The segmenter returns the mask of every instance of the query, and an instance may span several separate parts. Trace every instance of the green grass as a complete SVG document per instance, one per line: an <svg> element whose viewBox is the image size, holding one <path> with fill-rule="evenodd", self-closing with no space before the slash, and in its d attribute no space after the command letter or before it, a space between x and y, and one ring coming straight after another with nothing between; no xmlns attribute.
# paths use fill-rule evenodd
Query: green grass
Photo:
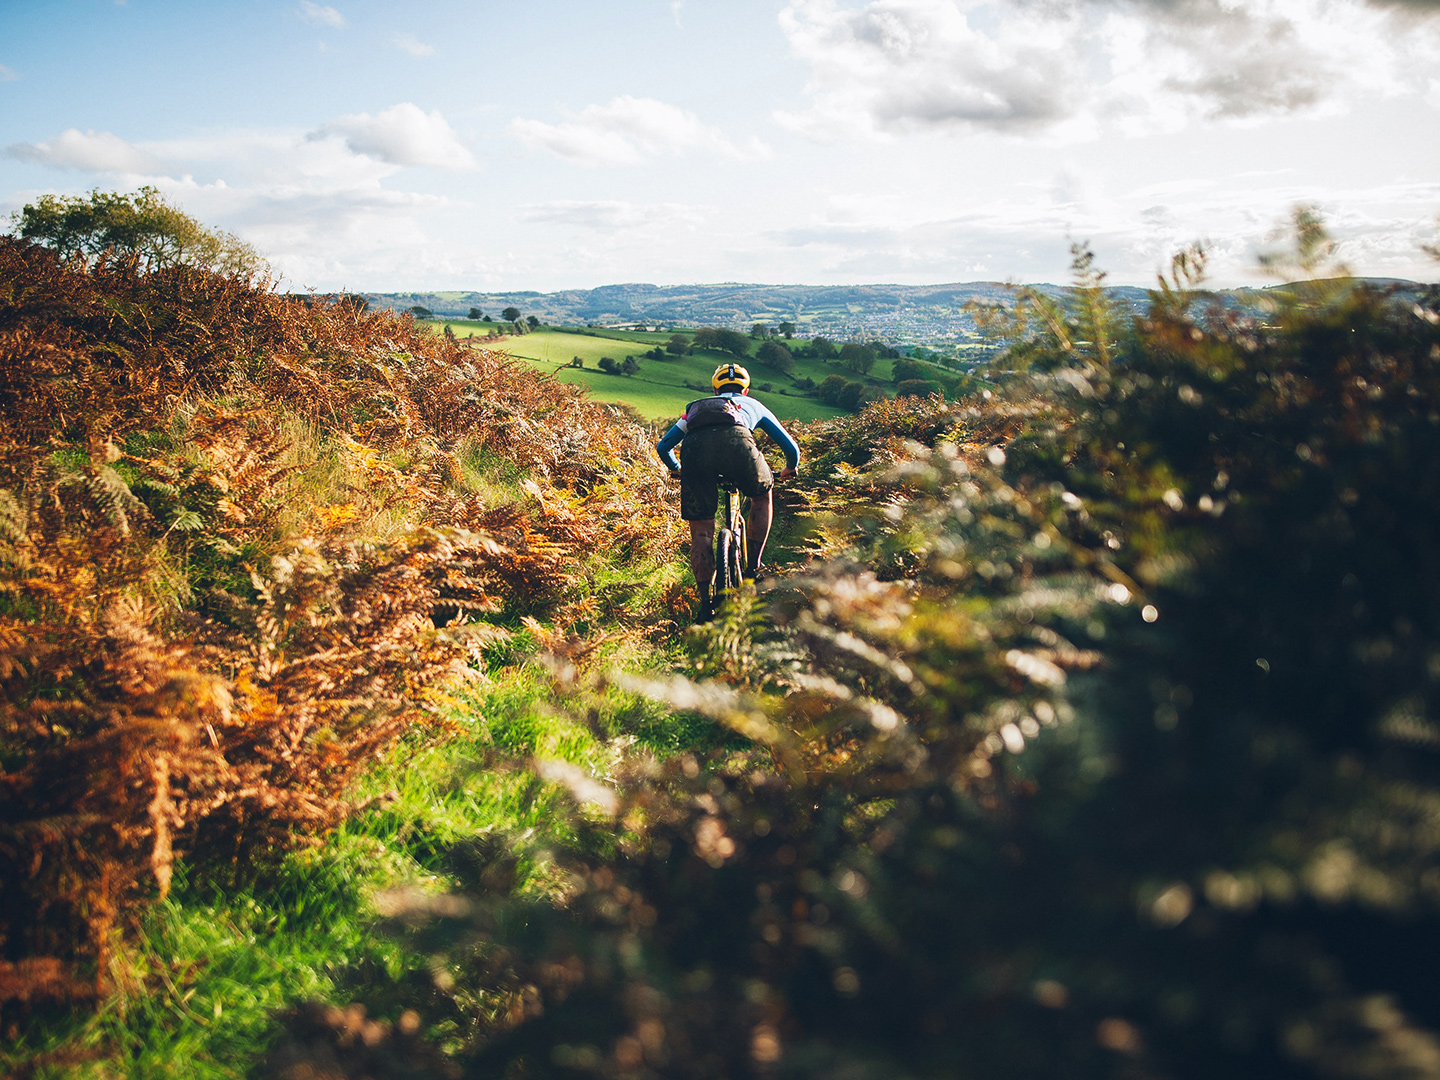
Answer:
<svg viewBox="0 0 1440 1080"><path fill-rule="evenodd" d="M585 386L596 400L629 404L648 420L668 420L680 414L688 401L707 392L714 367L731 358L727 355L709 351L662 361L644 358L641 353L670 339L669 332L595 331L578 332L548 328L495 342L493 347L555 375L559 380ZM791 379L753 363L749 364L756 397L764 402L782 422L832 418L843 413L793 390ZM603 355L622 362L626 355L635 355L641 366L635 376L609 375L597 368ZM817 383L840 368L813 360L796 360L796 378L812 377ZM489 324L460 321L444 323L459 337L488 334ZM889 361L880 361L871 376L888 379ZM566 366L578 355L586 365L581 370ZM773 385L770 391L759 389L764 382Z"/></svg>
<svg viewBox="0 0 1440 1080"><path fill-rule="evenodd" d="M159 1080L243 1080L282 1034L280 1015L305 1000L340 1006L361 1002L371 1017L394 1022L408 1003L433 994L431 959L381 927L387 892L401 887L429 893L455 887L474 846L493 834L519 857L517 890L545 894L556 888L546 850L557 842L573 841L567 795L536 777L527 764L534 756L567 759L603 781L624 755L643 750L664 756L721 744L726 736L707 720L675 718L653 701L611 687L600 690L557 689L533 655L535 645L524 630L496 651L484 678L452 696L449 718L458 733L442 742L418 740L394 750L365 777L352 797L372 803L314 849L289 854L271 868L250 867L237 882L180 862L171 896L145 914L137 944L121 959L127 988L96 1014L39 1011L7 1033L0 1051L0 1076L30 1062L35 1080ZM631 667L666 666L674 657L629 648L599 661ZM427 1017L429 1037L442 1044L468 1020L439 1011Z"/></svg>

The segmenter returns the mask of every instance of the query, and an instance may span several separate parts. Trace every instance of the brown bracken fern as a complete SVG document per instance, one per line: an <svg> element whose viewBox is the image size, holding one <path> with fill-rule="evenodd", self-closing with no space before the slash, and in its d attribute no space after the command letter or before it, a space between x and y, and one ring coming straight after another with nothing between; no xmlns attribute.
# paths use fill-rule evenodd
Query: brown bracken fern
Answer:
<svg viewBox="0 0 1440 1080"><path fill-rule="evenodd" d="M486 644L506 635L496 617L546 616L561 635L595 608L583 593L585 561L597 547L649 558L676 537L659 474L640 426L502 355L423 332L410 317L277 294L269 282L182 266L150 271L131 258L68 259L15 237L0 237L0 873L0 1004L81 999L106 992L131 907L166 892L178 856L227 874L333 826L348 813L347 783L405 732L439 724L427 703L446 681L464 677ZM462 460L481 453L533 477L505 500L468 488ZM336 476L328 488L314 478L323 465Z"/></svg>

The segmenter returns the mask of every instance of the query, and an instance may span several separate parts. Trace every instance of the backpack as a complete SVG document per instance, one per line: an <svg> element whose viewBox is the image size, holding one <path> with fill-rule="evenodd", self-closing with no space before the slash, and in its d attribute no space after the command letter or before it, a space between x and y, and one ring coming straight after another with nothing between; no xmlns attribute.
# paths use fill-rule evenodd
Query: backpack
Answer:
<svg viewBox="0 0 1440 1080"><path fill-rule="evenodd" d="M722 425L743 425L743 416L739 404L730 398L717 395L692 401L687 407L685 415L687 431L703 427Z"/></svg>

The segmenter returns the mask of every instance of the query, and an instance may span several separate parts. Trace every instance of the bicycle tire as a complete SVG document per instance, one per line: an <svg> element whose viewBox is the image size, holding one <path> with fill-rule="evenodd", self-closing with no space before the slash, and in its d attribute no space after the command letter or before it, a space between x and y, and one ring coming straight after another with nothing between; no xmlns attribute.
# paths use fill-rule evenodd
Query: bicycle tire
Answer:
<svg viewBox="0 0 1440 1080"><path fill-rule="evenodd" d="M738 581L732 579L732 555L733 551L732 534L728 528L718 530L716 537L715 560L715 593L717 600L738 585Z"/></svg>
<svg viewBox="0 0 1440 1080"><path fill-rule="evenodd" d="M730 563L730 577L734 587L738 587L744 579L747 555L746 546L747 541L743 519L738 519L732 532L729 555Z"/></svg>

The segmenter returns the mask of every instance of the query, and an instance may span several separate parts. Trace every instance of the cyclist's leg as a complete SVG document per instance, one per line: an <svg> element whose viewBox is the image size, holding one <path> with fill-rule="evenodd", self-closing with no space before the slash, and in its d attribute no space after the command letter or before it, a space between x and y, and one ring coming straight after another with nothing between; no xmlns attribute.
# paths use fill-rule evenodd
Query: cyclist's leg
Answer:
<svg viewBox="0 0 1440 1080"><path fill-rule="evenodd" d="M683 449L681 489L681 515L690 527L691 540L690 561L700 603L700 618L707 619L713 610L712 581L714 574L715 513L719 496L715 460L716 440L712 429L702 429L687 436Z"/></svg>
<svg viewBox="0 0 1440 1080"><path fill-rule="evenodd" d="M712 606L711 583L715 570L714 560L715 522L712 516L710 520L688 522L691 537L690 562L701 604L702 611L706 611Z"/></svg>

